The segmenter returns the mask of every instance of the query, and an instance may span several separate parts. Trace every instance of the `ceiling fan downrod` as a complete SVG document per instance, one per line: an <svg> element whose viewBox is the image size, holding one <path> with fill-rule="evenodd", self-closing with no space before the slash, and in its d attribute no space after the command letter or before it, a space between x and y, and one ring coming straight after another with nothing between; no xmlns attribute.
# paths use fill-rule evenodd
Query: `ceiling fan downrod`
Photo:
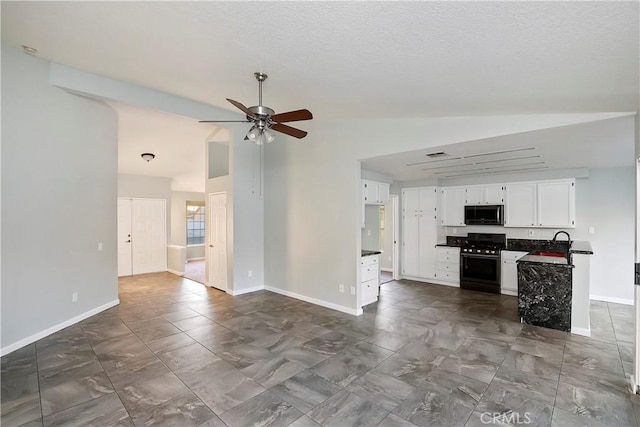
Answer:
<svg viewBox="0 0 640 427"><path fill-rule="evenodd" d="M258 80L259 84L259 106L262 106L262 84L268 77L268 75L264 73L259 72L255 72L254 75L257 80Z"/></svg>

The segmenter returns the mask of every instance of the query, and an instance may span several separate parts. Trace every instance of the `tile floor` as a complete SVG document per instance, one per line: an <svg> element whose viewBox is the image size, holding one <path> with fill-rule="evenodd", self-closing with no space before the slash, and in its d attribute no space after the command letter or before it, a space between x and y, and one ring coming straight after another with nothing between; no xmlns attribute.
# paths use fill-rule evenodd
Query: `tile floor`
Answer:
<svg viewBox="0 0 640 427"><path fill-rule="evenodd" d="M380 301L367 307L363 316L355 317L264 291L233 297L167 273L124 278L120 282L120 305L46 338L2 358L1 426L86 425L319 426L467 426L524 424L550 426L636 426L640 411L640 400L630 393L625 375L632 370L633 307L602 303L592 304L593 337L587 338L518 323L516 298L411 282L391 282L382 286Z"/></svg>

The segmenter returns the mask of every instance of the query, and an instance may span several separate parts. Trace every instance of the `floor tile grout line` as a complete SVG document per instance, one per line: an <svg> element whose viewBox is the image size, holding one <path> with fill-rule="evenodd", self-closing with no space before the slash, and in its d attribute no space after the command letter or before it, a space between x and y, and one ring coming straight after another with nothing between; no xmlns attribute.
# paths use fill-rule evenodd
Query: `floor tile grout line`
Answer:
<svg viewBox="0 0 640 427"><path fill-rule="evenodd" d="M39 403L40 403L41 424L44 426L44 420L45 416L44 416L42 400L42 395L40 383L40 369L38 359L38 347L37 340L34 344L35 359L36 367L36 374L38 390Z"/></svg>

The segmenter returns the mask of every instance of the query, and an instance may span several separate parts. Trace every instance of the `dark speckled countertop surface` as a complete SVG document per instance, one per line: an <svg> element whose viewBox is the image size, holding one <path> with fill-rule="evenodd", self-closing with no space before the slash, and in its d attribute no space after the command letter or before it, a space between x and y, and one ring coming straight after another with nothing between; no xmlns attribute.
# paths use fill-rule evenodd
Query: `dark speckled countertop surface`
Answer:
<svg viewBox="0 0 640 427"><path fill-rule="evenodd" d="M368 256L381 254L381 251L363 250L361 250L361 256L363 257Z"/></svg>

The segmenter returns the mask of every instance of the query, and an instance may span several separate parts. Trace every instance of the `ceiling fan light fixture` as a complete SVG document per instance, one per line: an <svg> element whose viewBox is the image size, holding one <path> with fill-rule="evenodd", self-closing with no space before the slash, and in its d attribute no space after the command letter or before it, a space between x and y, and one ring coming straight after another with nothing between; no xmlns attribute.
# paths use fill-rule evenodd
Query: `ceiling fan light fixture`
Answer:
<svg viewBox="0 0 640 427"><path fill-rule="evenodd" d="M275 136L272 132L267 129L265 129L262 135L266 143L270 143L274 141L275 140Z"/></svg>
<svg viewBox="0 0 640 427"><path fill-rule="evenodd" d="M260 139L260 131L258 127L257 126L253 126L248 132L246 135L247 139L257 144L258 144L258 140Z"/></svg>

